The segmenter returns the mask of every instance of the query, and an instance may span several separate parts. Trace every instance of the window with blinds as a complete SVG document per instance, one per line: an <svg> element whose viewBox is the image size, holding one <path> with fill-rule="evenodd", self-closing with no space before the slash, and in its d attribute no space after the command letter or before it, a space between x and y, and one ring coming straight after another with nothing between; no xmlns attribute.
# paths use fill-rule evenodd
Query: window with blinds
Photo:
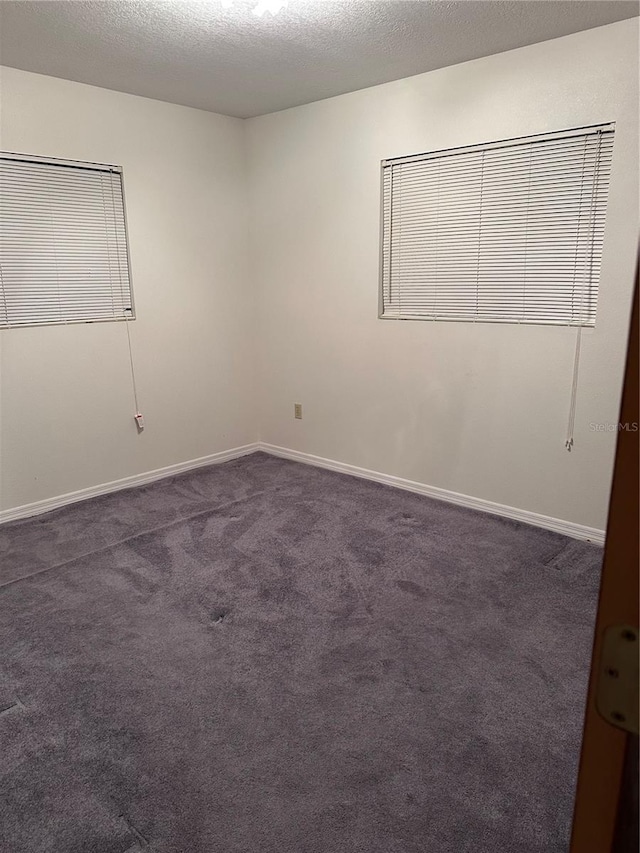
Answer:
<svg viewBox="0 0 640 853"><path fill-rule="evenodd" d="M501 322L594 326L595 320L615 125L610 124L384 161L382 167L381 312L382 318Z"/></svg>
<svg viewBox="0 0 640 853"><path fill-rule="evenodd" d="M0 156L0 328L37 325L129 319L133 317L133 306L121 168L70 161L48 160L3 152Z"/></svg>

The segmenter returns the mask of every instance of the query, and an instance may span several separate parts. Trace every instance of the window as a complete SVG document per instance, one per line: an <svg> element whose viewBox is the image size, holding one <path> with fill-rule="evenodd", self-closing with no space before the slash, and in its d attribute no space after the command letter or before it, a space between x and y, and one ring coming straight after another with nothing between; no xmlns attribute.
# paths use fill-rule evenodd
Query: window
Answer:
<svg viewBox="0 0 640 853"><path fill-rule="evenodd" d="M594 326L615 126L605 125L390 160L382 161L381 318L582 325Z"/></svg>
<svg viewBox="0 0 640 853"><path fill-rule="evenodd" d="M48 160L3 152L0 156L0 328L6 327L129 319L133 317L133 310L121 168L69 161Z"/></svg>

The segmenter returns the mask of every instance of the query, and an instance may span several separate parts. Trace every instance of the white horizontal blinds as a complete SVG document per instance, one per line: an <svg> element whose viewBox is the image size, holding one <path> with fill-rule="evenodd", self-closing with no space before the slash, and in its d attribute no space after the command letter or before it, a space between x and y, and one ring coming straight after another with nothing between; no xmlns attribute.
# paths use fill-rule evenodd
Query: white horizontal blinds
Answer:
<svg viewBox="0 0 640 853"><path fill-rule="evenodd" d="M125 319L133 316L121 173L117 168L69 164L25 159L3 154L0 158L0 326L16 326Z"/></svg>
<svg viewBox="0 0 640 853"><path fill-rule="evenodd" d="M594 325L613 143L613 125L600 127L383 162L381 259L383 316L401 318Z"/></svg>

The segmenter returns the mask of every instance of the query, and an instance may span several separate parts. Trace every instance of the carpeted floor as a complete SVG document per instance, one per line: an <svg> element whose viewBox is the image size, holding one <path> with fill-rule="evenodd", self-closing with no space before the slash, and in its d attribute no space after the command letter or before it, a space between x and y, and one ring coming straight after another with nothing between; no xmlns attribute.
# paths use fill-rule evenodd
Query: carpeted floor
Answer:
<svg viewBox="0 0 640 853"><path fill-rule="evenodd" d="M601 555L601 549L553 533L258 453L242 459L0 527L0 850L4 853L462 853L566 853Z"/></svg>

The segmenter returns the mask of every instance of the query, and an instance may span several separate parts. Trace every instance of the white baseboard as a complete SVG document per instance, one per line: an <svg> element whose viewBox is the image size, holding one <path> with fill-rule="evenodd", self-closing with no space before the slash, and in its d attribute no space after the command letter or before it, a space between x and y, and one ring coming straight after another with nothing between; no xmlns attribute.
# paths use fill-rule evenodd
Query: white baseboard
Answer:
<svg viewBox="0 0 640 853"><path fill-rule="evenodd" d="M508 518L553 531L577 539L589 541L596 544L603 544L605 539L605 531L556 518L439 488L391 475L381 473L349 464L260 442L259 449L269 454L279 457L378 482L450 503Z"/></svg>
<svg viewBox="0 0 640 853"><path fill-rule="evenodd" d="M40 514L73 503L124 489L143 485L184 472L217 463L228 461L261 450L271 455L378 482L447 502L530 524L574 538L604 544L605 531L455 492L306 453L261 442L257 442L147 472L9 509L0 512L0 524Z"/></svg>
<svg viewBox="0 0 640 853"><path fill-rule="evenodd" d="M260 448L258 443L254 443L212 454L106 483L9 509L0 512L0 524L6 522L41 514L66 505L91 498L129 488L143 485L184 472L213 464L225 462L254 452Z"/></svg>

